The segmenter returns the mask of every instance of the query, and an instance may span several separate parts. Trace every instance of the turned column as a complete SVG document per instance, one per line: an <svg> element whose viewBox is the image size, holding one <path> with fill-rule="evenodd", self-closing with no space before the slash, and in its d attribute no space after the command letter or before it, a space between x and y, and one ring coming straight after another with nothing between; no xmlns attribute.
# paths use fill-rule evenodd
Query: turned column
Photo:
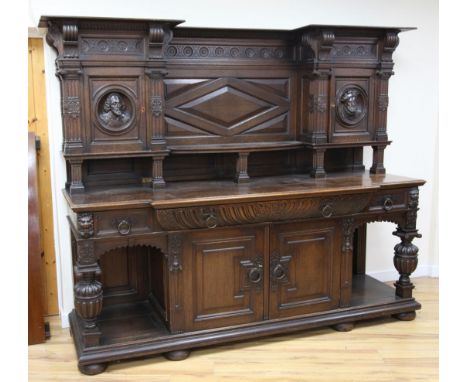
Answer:
<svg viewBox="0 0 468 382"><path fill-rule="evenodd" d="M313 148L312 151L312 169L310 175L315 178L322 178L326 176L326 173L324 167L324 161L325 149L323 148Z"/></svg>
<svg viewBox="0 0 468 382"><path fill-rule="evenodd" d="M370 173L375 174L385 174L386 171L384 165L384 151L386 147L385 145L375 145L377 146L372 146L373 152L373 163L370 169Z"/></svg>
<svg viewBox="0 0 468 382"><path fill-rule="evenodd" d="M236 163L236 172L235 181L238 183L244 183L249 182L250 178L248 174L248 160L249 152L240 152L239 151L238 156Z"/></svg>
<svg viewBox="0 0 468 382"><path fill-rule="evenodd" d="M82 326L82 331L84 346L86 347L99 345L99 341L101 333L97 325L97 318L101 312L103 301L103 288L101 283L98 279L101 273L101 269L97 263L94 252L94 243L90 240L79 240L77 243L77 257L74 269L75 276L74 297L74 304L76 313Z"/></svg>
<svg viewBox="0 0 468 382"><path fill-rule="evenodd" d="M70 194L83 193L85 189L84 185L82 181L82 173L83 159L69 159L70 167L70 186L69 190Z"/></svg>
<svg viewBox="0 0 468 382"><path fill-rule="evenodd" d="M399 237L401 241L394 248L394 264L400 275L398 281L394 284L396 288L396 295L403 298L412 298L412 291L414 287L410 279L410 275L415 271L418 263L417 255L419 250L417 246L412 243L412 239L421 237L416 228L416 223L418 207L419 192L416 187L408 192L408 204L409 210L406 214L404 222L398 226L397 230L393 234ZM402 320L410 320L415 318L415 312L397 314L396 317Z"/></svg>

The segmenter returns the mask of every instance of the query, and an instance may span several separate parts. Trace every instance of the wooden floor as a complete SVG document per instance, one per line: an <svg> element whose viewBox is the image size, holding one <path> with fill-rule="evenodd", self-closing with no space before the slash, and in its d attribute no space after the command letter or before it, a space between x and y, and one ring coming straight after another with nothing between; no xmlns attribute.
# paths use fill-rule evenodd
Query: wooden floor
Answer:
<svg viewBox="0 0 468 382"><path fill-rule="evenodd" d="M61 329L58 316L50 318L52 338L44 344L29 346L29 381L139 381L205 381L331 381L335 382L354 381L438 381L438 278L420 278L412 280L416 286L414 294L423 307L413 322L403 322L389 318L358 323L352 332L336 332L328 327L289 335L272 337L230 345L195 350L187 360L172 363L161 356L109 365L106 372L92 377L84 376L77 371L75 351L68 329Z"/></svg>

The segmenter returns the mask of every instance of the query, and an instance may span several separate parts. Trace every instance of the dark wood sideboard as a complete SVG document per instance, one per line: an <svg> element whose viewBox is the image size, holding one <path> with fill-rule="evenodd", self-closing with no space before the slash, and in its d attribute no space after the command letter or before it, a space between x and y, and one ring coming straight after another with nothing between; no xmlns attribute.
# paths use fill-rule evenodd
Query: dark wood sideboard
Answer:
<svg viewBox="0 0 468 382"><path fill-rule="evenodd" d="M178 20L139 20L43 17L39 25L48 27L47 41L57 52L56 67L61 86L64 156L68 167L64 195L68 202L73 257L75 309L69 315L80 370L87 375L103 372L109 362L163 353L169 360L183 360L193 348L330 325L341 331L351 330L355 321L392 315L401 320L413 320L420 305L412 296L413 285L409 276L416 269L418 248L411 241L417 237L418 188L425 181L385 174L384 151L389 144L386 125L389 79L393 73L392 55L399 42L398 33L412 28L322 26L312 25L288 31L183 28ZM400 275L393 288L365 275L366 222L387 221L397 224L394 234L401 240L394 248L394 264ZM363 146L373 147L373 164L367 171L363 164Z"/></svg>

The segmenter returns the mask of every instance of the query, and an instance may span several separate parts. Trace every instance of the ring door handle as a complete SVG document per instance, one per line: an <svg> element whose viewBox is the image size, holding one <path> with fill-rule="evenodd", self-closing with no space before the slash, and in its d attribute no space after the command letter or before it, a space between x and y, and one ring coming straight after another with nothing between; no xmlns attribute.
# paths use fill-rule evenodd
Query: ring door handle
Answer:
<svg viewBox="0 0 468 382"><path fill-rule="evenodd" d="M117 227L117 231L122 235L128 235L131 231L131 223L128 221L124 219L120 221Z"/></svg>
<svg viewBox="0 0 468 382"><path fill-rule="evenodd" d="M393 201L390 197L386 197L383 204L383 207L385 211L389 211L393 209Z"/></svg>
<svg viewBox="0 0 468 382"><path fill-rule="evenodd" d="M279 263L274 266L272 273L276 280L283 280L286 276L286 272L283 265Z"/></svg>
<svg viewBox="0 0 468 382"><path fill-rule="evenodd" d="M217 220L216 216L212 215L208 215L205 219L206 226L211 229L217 227Z"/></svg>
<svg viewBox="0 0 468 382"><path fill-rule="evenodd" d="M333 212L333 208L331 204L327 204L323 206L321 210L322 216L325 218L330 218L332 216Z"/></svg>
<svg viewBox="0 0 468 382"><path fill-rule="evenodd" d="M254 267L249 270L248 275L249 281L254 284L257 284L261 282L263 277L263 270L261 265Z"/></svg>

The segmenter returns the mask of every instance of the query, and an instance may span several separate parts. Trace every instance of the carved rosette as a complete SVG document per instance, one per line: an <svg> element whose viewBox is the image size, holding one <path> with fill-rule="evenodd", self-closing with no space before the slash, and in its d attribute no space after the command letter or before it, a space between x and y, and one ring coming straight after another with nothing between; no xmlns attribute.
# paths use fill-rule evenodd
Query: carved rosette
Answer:
<svg viewBox="0 0 468 382"><path fill-rule="evenodd" d="M96 280L85 280L80 281L75 285L74 290L75 299L74 300L76 312L84 321L85 327L90 329L96 327L96 319L102 310L103 298L103 291L102 284Z"/></svg>
<svg viewBox="0 0 468 382"><path fill-rule="evenodd" d="M77 217L78 230L81 237L86 239L94 235L94 227L93 214L91 213L85 212L87 213L79 213Z"/></svg>
<svg viewBox="0 0 468 382"><path fill-rule="evenodd" d="M167 255L169 270L171 272L175 272L182 271L182 265L181 261L182 253L182 235L178 234L169 235L168 240L168 255Z"/></svg>

